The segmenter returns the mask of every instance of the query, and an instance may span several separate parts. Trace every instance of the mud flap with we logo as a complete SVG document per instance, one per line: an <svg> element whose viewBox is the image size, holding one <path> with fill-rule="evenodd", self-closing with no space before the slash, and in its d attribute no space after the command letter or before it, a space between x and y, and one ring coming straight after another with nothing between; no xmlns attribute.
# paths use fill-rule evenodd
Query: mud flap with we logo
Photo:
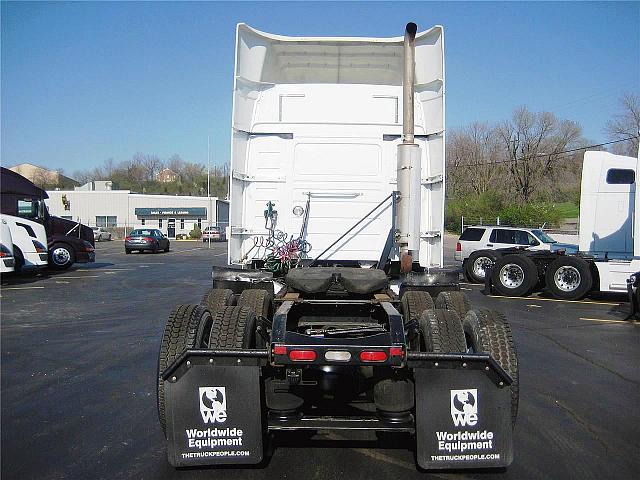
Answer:
<svg viewBox="0 0 640 480"><path fill-rule="evenodd" d="M263 459L263 435L260 380L260 367L254 358L209 358L202 356L187 356L165 382L167 448L169 462L175 467L230 464L257 464Z"/></svg>
<svg viewBox="0 0 640 480"><path fill-rule="evenodd" d="M484 369L424 368L414 368L416 404L416 424L417 462L420 467L426 469L456 469L502 467L508 466L513 459L510 389L491 379Z"/></svg>

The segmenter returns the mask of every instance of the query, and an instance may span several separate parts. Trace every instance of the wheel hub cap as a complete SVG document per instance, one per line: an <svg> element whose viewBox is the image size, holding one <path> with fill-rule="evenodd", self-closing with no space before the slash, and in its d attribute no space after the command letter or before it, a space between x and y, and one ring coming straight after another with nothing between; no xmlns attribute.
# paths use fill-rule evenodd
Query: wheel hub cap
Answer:
<svg viewBox="0 0 640 480"><path fill-rule="evenodd" d="M504 286L507 288L514 289L519 287L523 284L525 275L523 269L519 265L515 264L505 264L501 269L499 273L499 277L502 284Z"/></svg>
<svg viewBox="0 0 640 480"><path fill-rule="evenodd" d="M577 289L581 282L581 276L579 272L575 267L571 266L562 266L556 270L554 277L554 281L557 288L565 292L571 292Z"/></svg>
<svg viewBox="0 0 640 480"><path fill-rule="evenodd" d="M493 263L489 257L478 257L473 264L473 271L475 275L479 278L483 279L486 274L486 269L491 267Z"/></svg>
<svg viewBox="0 0 640 480"><path fill-rule="evenodd" d="M56 248L52 253L52 260L58 265L63 265L69 262L70 260L70 254L67 249L61 248Z"/></svg>

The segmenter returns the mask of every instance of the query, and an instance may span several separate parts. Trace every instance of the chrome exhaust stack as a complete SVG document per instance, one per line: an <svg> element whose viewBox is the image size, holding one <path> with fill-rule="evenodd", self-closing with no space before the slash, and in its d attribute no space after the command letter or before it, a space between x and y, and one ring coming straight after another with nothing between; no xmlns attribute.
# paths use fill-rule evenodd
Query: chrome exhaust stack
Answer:
<svg viewBox="0 0 640 480"><path fill-rule="evenodd" d="M421 204L421 154L420 147L414 141L414 96L415 74L415 39L417 28L416 23L408 23L405 28L404 43L403 110L403 130L402 143L398 145L397 156L397 186L398 194L396 198L396 229L395 242L399 249L401 272L406 273L411 271L413 262L419 261Z"/></svg>

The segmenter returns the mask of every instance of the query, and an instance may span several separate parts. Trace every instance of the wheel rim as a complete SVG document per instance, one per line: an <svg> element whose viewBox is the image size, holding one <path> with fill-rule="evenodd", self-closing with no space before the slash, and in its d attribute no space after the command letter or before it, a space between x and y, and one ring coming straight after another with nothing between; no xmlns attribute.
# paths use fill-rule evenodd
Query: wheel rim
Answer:
<svg viewBox="0 0 640 480"><path fill-rule="evenodd" d="M516 264L511 263L503 266L499 273L499 277L502 285L507 288L514 289L520 287L524 282L525 275L523 270L520 266Z"/></svg>
<svg viewBox="0 0 640 480"><path fill-rule="evenodd" d="M52 258L53 262L57 265L64 265L69 262L71 257L70 253L67 249L63 248L55 248L52 253Z"/></svg>
<svg viewBox="0 0 640 480"><path fill-rule="evenodd" d="M486 274L486 269L492 266L493 262L489 257L478 257L473 263L473 272L475 276L483 280Z"/></svg>
<svg viewBox="0 0 640 480"><path fill-rule="evenodd" d="M555 271L554 278L554 282L557 288L562 291L567 292L571 292L576 290L579 286L581 282L581 276L579 272L575 267L571 266L562 266Z"/></svg>

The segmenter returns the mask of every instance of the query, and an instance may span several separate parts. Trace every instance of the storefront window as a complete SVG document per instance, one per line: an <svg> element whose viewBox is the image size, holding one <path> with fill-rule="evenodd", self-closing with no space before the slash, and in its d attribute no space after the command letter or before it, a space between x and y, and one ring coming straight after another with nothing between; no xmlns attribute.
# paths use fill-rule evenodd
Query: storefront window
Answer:
<svg viewBox="0 0 640 480"><path fill-rule="evenodd" d="M184 230L185 226L185 221L184 219L180 219L180 229L183 230Z"/></svg>

